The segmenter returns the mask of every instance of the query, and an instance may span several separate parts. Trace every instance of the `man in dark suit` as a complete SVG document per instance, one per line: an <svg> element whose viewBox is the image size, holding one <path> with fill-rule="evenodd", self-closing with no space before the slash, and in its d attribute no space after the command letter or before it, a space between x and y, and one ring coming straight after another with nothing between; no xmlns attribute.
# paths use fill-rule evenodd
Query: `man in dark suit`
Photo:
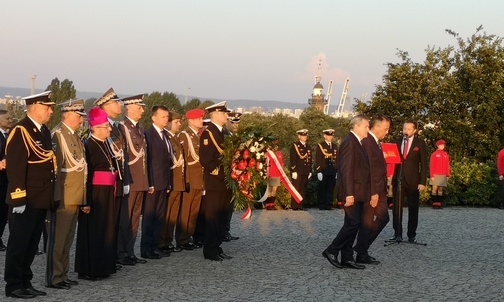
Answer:
<svg viewBox="0 0 504 302"><path fill-rule="evenodd" d="M169 250L161 251L159 247L162 225L165 219L167 208L167 195L172 189L172 169L173 164L172 157L173 148L171 145L165 129L168 124L169 116L169 112L167 108L163 106L154 106L152 110L152 117L153 124L145 131L145 135L147 142L147 165L149 185L148 191L143 206L142 232L141 245L141 255L143 258L154 259L170 256Z"/></svg>
<svg viewBox="0 0 504 302"><path fill-rule="evenodd" d="M113 88L109 88L103 95L94 102L94 105L99 107L107 113L108 119L112 129L110 135L107 139L107 145L114 157L114 160L119 168L118 172L119 176L116 183L115 190L115 210L116 238L122 238L119 234L119 214L122 207L127 207L131 178L128 164L129 160L128 147L123 134L119 128L119 124L114 121L122 112L122 100L118 97ZM117 269L121 268L122 264L117 264ZM117 251L117 243L115 248Z"/></svg>
<svg viewBox="0 0 504 302"><path fill-rule="evenodd" d="M145 103L143 101L143 94L124 98L123 102L126 109L126 116L119 126L127 145L128 159L125 163L129 168L131 178L130 191L127 197L127 202L121 203L119 218L119 228L117 245L117 263L124 265L134 265L137 263L146 263L146 260L140 259L136 257L134 249L139 227L144 196L149 186L148 182L146 157L147 147L143 129L139 122L144 112Z"/></svg>
<svg viewBox="0 0 504 302"><path fill-rule="evenodd" d="M317 177L319 181L318 198L318 205L320 210L332 210L333 194L336 181L336 169L337 149L335 145L332 141L334 133L334 129L327 129L323 131L324 142L318 144L317 146L315 172L317 173Z"/></svg>
<svg viewBox="0 0 504 302"><path fill-rule="evenodd" d="M426 145L424 141L415 135L417 132L417 123L412 120L407 120L403 126L403 133L404 137L400 138L395 141L402 157L402 164L396 165L393 179L394 191L393 224L395 233L392 240L398 241L402 241L402 207L405 197L408 202L408 232L407 230L408 241L412 243L416 242L416 232L418 224L418 217L420 192L424 190L428 173L428 163L429 159ZM401 183L399 195L399 182Z"/></svg>
<svg viewBox="0 0 504 302"><path fill-rule="evenodd" d="M45 292L34 289L31 283L33 276L31 265L35 256L44 225L47 209L56 210L60 201L54 201L55 175L57 165L52 146L50 130L43 124L48 122L53 112L51 105L55 105L50 99L50 91L42 93L24 98L27 106L27 116L14 127L7 140L6 151L7 176L9 180L6 202L9 206L9 227L10 231L6 254L4 278L6 282L5 292L7 297L28 298L46 295Z"/></svg>
<svg viewBox="0 0 504 302"><path fill-rule="evenodd" d="M5 157L5 149L7 140L8 132L11 126L12 120L7 110L0 110L0 175L0 251L6 251L6 246L2 240L3 235L7 221L8 215L8 206L5 202L7 191L7 187L8 183L7 176L5 168L6 164Z"/></svg>
<svg viewBox="0 0 504 302"><path fill-rule="evenodd" d="M368 249L388 222L389 218L387 200L387 180L386 178L387 168L384 156L379 141L383 139L389 131L390 125L390 121L386 116L380 115L372 118L370 125L371 128L367 137L362 140L362 144L366 150L369 160L370 166L371 188L371 203L363 203L363 210L361 226L359 231L356 244L354 248L357 254L356 259L356 263L375 264L381 263L368 254ZM373 208L370 204L378 204Z"/></svg>
<svg viewBox="0 0 504 302"><path fill-rule="evenodd" d="M302 129L297 131L296 131L299 140L292 145L290 149L290 169L292 180L292 184L304 199L308 182L312 175L312 155L310 146L307 144L308 134L308 129ZM291 210L303 210L303 200L298 204L293 196L291 199Z"/></svg>
<svg viewBox="0 0 504 302"><path fill-rule="evenodd" d="M227 121L228 113L225 101L205 108L209 112L211 122L202 134L200 140L200 148L199 152L200 162L203 167L204 186L206 194L203 203L205 222L205 237L203 249L204 258L215 261L221 261L224 259L230 259L231 257L225 254L220 246L222 244L225 234L225 227L228 216L228 209L232 194L231 190L227 188L224 171L220 157L223 152L224 137L228 130L224 128Z"/></svg>
<svg viewBox="0 0 504 302"><path fill-rule="evenodd" d="M346 268L363 269L366 267L354 261L352 246L360 227L364 204L370 202L370 167L367 154L361 143L362 139L368 136L369 124L368 118L362 115L357 115L350 121L351 131L345 137L341 143L338 153L338 173L337 186L338 198L345 201L344 207L345 213L344 224L333 241L322 254L333 265L339 268ZM338 255L341 251L341 264L338 260Z"/></svg>

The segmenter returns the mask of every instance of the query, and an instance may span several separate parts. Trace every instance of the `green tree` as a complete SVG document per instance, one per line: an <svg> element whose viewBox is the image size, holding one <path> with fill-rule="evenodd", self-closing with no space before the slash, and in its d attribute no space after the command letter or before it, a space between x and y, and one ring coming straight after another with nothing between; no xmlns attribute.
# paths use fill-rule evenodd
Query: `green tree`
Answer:
<svg viewBox="0 0 504 302"><path fill-rule="evenodd" d="M147 127L151 125L152 121L151 120L151 116L152 108L157 105L162 105L166 107L171 111L174 111L182 114L182 107L179 99L174 93L170 92L170 93L166 92L162 93L156 91L149 94L144 97L144 103L146 104L145 111L140 121L140 122L143 127Z"/></svg>
<svg viewBox="0 0 504 302"><path fill-rule="evenodd" d="M48 86L47 85L46 91L50 90L52 92L51 99L57 104L53 107L54 112L50 120L47 124L47 128L51 129L59 123L61 119L61 113L60 106L57 105L68 100L75 99L76 95L76 90L74 86L72 81L66 79L60 82L58 78L54 78Z"/></svg>

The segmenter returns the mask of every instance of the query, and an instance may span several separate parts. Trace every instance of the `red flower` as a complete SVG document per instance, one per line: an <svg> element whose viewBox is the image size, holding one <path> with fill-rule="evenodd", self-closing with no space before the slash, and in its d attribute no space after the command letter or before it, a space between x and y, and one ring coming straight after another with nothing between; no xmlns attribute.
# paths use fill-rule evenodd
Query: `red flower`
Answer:
<svg viewBox="0 0 504 302"><path fill-rule="evenodd" d="M248 159L249 157L250 151L247 149L246 148L243 152L243 157L244 159Z"/></svg>
<svg viewBox="0 0 504 302"><path fill-rule="evenodd" d="M252 158L251 158L249 162L248 167L254 167L256 164L256 159Z"/></svg>
<svg viewBox="0 0 504 302"><path fill-rule="evenodd" d="M247 168L247 161L243 160L239 162L237 166L238 169L243 170Z"/></svg>

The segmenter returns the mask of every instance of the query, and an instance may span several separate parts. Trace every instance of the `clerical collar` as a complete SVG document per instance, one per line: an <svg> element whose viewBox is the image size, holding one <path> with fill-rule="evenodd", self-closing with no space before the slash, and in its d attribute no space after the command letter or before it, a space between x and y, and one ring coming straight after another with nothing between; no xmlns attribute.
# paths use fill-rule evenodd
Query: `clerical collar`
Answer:
<svg viewBox="0 0 504 302"><path fill-rule="evenodd" d="M99 138L92 134L91 133L91 137L92 137L96 140L103 142L106 141Z"/></svg>
<svg viewBox="0 0 504 302"><path fill-rule="evenodd" d="M35 125L40 132L41 130L42 124L39 123L34 120L28 115L27 116Z"/></svg>
<svg viewBox="0 0 504 302"><path fill-rule="evenodd" d="M62 122L63 125L66 126L71 133L72 135L76 132L70 127L66 124L66 123Z"/></svg>

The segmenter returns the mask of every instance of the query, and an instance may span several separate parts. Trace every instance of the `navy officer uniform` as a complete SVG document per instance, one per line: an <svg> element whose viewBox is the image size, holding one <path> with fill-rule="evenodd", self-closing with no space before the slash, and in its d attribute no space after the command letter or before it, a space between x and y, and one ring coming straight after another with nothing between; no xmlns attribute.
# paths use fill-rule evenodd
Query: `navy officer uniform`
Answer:
<svg viewBox="0 0 504 302"><path fill-rule="evenodd" d="M307 143L308 129L301 129L296 132L298 136L299 141L293 143L290 150L290 168L292 180L292 184L304 199L306 194L306 190L308 182L312 174L312 152L310 147ZM298 204L293 197L291 200L291 210L303 210L303 200Z"/></svg>
<svg viewBox="0 0 504 302"><path fill-rule="evenodd" d="M337 169L336 168L337 150L336 146L331 142L335 131L332 129L323 130L324 142L318 144L316 155L316 165L315 172L317 173L317 177L319 181L318 200L318 205L320 210L331 210L334 196L334 189L336 182Z"/></svg>

